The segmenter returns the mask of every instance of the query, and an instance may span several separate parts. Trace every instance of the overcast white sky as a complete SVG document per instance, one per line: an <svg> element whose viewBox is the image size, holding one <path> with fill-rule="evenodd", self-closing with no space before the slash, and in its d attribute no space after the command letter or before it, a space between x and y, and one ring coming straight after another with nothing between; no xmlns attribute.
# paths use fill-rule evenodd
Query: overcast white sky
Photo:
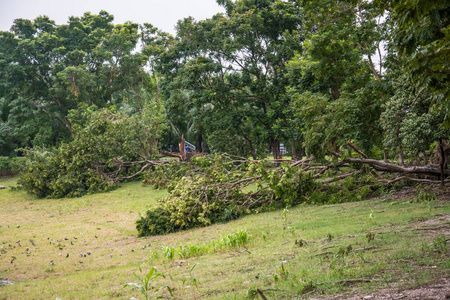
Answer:
<svg viewBox="0 0 450 300"><path fill-rule="evenodd" d="M121 24L127 21L131 21L139 24L146 23L150 23L162 30L174 34L175 32L174 27L178 20L191 16L198 20L202 20L210 17L219 12L224 12L223 8L218 6L215 0L74 0L0 0L0 31L8 31L13 23L14 19L20 18L32 20L40 15L46 15L58 25L67 23L69 16L81 16L88 11L94 14L98 14L102 9L113 15L115 24Z"/></svg>

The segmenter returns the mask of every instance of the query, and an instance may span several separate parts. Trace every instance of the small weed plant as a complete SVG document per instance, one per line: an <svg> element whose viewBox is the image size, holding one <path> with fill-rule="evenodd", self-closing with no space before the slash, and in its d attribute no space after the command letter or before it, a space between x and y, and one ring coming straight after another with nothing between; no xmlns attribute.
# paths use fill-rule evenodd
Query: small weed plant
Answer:
<svg viewBox="0 0 450 300"><path fill-rule="evenodd" d="M182 284L183 286L182 291L183 296L186 290L186 289L190 287L190 286L186 284L192 284L197 290L198 288L198 281L193 275L193 271L197 264L195 264L191 267L188 266L189 274L189 275L184 278Z"/></svg>
<svg viewBox="0 0 450 300"><path fill-rule="evenodd" d="M445 235L443 235L436 237L436 238L431 244L432 247L435 252L439 254L446 255L447 255L448 251L447 242Z"/></svg>
<svg viewBox="0 0 450 300"><path fill-rule="evenodd" d="M163 298L162 291L167 289L172 296L173 296L171 289L166 285L160 286L155 283L156 279L160 278L166 278L162 273L159 273L155 267L151 268L148 273L144 274L141 267L139 267L139 274L133 273L138 282L134 282L125 284L124 288L130 286L135 288L140 291L143 296L144 296L146 300L155 299L159 299ZM133 297L132 299L137 299Z"/></svg>

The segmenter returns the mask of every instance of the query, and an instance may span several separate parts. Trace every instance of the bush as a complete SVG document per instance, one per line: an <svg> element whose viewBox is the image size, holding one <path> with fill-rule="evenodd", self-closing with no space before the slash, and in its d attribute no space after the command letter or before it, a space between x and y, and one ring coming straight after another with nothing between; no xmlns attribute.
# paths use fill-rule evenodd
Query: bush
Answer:
<svg viewBox="0 0 450 300"><path fill-rule="evenodd" d="M9 176L16 175L19 171L24 161L23 158L16 157L10 158L4 157L0 157L0 176Z"/></svg>

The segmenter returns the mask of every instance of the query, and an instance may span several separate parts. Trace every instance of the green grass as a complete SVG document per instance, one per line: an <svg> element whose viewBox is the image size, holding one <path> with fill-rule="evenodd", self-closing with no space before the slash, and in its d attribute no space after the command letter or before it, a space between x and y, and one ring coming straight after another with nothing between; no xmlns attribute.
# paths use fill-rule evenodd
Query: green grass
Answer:
<svg viewBox="0 0 450 300"><path fill-rule="evenodd" d="M0 190L0 251L7 252L0 255L0 277L12 281L15 285L0 287L0 299L127 299L134 297L143 298L137 290L123 285L137 280L132 273L139 274L138 267L143 266L143 275L154 265L166 278L161 277L152 282L155 287L170 286L178 299L241 299L259 289L270 299L307 298L330 293L355 293L383 288L406 287L423 284L442 276L449 277L449 252L441 231L417 230L431 225L425 222L435 222L433 226L449 229L450 206L447 202L406 199L395 201L390 198L323 206L301 205L283 212L277 211L249 216L235 221L163 236L137 238L134 221L167 192L142 187L140 183L126 183L113 192L72 199L37 199L22 191ZM0 178L0 184L9 187L15 184L15 178ZM353 283L348 279L367 279L371 281ZM165 250L173 248L173 254L166 254ZM159 294L169 295L166 289ZM236 233L245 231L245 237ZM198 288L192 284L194 278Z"/></svg>

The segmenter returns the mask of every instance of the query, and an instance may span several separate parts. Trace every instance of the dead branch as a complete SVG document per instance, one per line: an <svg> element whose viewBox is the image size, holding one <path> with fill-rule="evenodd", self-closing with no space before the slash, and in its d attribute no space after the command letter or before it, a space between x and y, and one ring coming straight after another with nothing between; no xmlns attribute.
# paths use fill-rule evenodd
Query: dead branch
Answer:
<svg viewBox="0 0 450 300"><path fill-rule="evenodd" d="M309 163L315 159L312 157L309 158L303 159L295 162L291 164L291 168L292 167L302 166Z"/></svg>
<svg viewBox="0 0 450 300"><path fill-rule="evenodd" d="M165 150L161 150L159 151L161 156L163 157L165 156L176 157L180 159L181 159L181 154L176 153L172 152L164 151Z"/></svg>
<svg viewBox="0 0 450 300"><path fill-rule="evenodd" d="M354 145L354 144L349 141L351 140L347 140L346 143L349 146L353 149L359 154L365 158L367 159L369 157L365 154Z"/></svg>
<svg viewBox="0 0 450 300"><path fill-rule="evenodd" d="M319 182L319 183L323 184L327 184L344 179L345 178L354 175L358 173L360 173L360 171L358 172L354 172L343 174L334 178L327 179Z"/></svg>
<svg viewBox="0 0 450 300"><path fill-rule="evenodd" d="M340 153L329 150L327 150L327 154L328 153L332 155L337 157L341 157L341 154Z"/></svg>
<svg viewBox="0 0 450 300"><path fill-rule="evenodd" d="M345 165L346 163L345 161L341 161L335 164L330 164L328 165L323 167L322 170L317 173L314 177L317 178L321 176L319 175L321 175L326 171L331 168L335 168L340 167Z"/></svg>
<svg viewBox="0 0 450 300"><path fill-rule="evenodd" d="M344 279L337 282L344 283L352 283L369 282L378 282L378 280L374 279L360 278L356 278L358 279Z"/></svg>
<svg viewBox="0 0 450 300"><path fill-rule="evenodd" d="M322 252L315 255L316 256L321 256L331 254L335 254L335 252L327 251L323 252Z"/></svg>
<svg viewBox="0 0 450 300"><path fill-rule="evenodd" d="M145 170L150 166L152 166L152 164L150 163L145 164L138 172L137 172L132 175L125 177L119 177L115 180L117 181L121 181L133 178L140 174L141 173Z"/></svg>
<svg viewBox="0 0 450 300"><path fill-rule="evenodd" d="M370 247L366 247L352 250L352 252L359 252L368 250L375 249L379 248L380 247L372 246L368 246Z"/></svg>
<svg viewBox="0 0 450 300"><path fill-rule="evenodd" d="M450 227L447 225L440 225L442 226L430 227L426 227L411 229L414 231L425 231L429 230L434 231L442 229L446 229Z"/></svg>
<svg viewBox="0 0 450 300"><path fill-rule="evenodd" d="M267 300L267 299L264 295L262 291L259 289L257 289L257 291L260 296L263 300Z"/></svg>

